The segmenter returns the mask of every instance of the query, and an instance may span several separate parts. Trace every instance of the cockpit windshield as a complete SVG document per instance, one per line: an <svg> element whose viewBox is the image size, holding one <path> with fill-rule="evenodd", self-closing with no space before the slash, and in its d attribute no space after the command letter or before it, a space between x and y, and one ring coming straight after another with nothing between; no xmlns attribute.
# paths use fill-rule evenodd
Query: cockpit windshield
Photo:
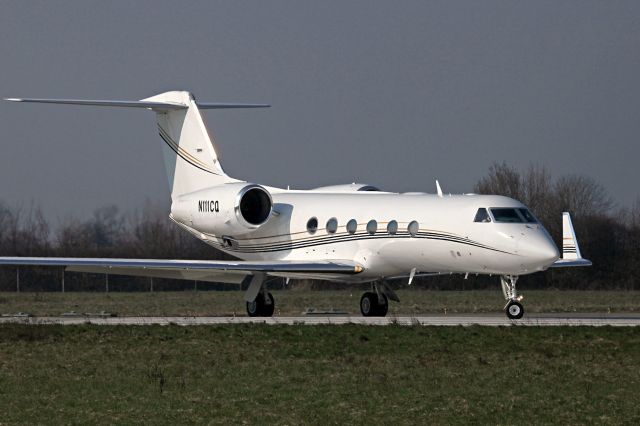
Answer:
<svg viewBox="0 0 640 426"><path fill-rule="evenodd" d="M491 212L496 223L537 223L537 221L528 209L524 208L490 208Z"/></svg>
<svg viewBox="0 0 640 426"><path fill-rule="evenodd" d="M491 222L491 219L488 213L486 208L479 208L476 215L474 219L474 222L479 223L484 223Z"/></svg>
<svg viewBox="0 0 640 426"><path fill-rule="evenodd" d="M527 223L535 223L539 222L537 220L529 210L525 208L519 208L518 210Z"/></svg>

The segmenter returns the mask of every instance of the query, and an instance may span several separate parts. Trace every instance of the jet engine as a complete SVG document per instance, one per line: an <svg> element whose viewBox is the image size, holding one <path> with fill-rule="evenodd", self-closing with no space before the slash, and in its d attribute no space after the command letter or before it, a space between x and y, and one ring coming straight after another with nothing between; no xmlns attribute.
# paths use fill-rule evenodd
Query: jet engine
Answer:
<svg viewBox="0 0 640 426"><path fill-rule="evenodd" d="M265 224L271 215L273 204L270 193L260 185L243 182L222 185L209 188L182 196L172 204L172 218L201 232L209 233L219 236L226 235L231 236L240 235L256 229Z"/></svg>

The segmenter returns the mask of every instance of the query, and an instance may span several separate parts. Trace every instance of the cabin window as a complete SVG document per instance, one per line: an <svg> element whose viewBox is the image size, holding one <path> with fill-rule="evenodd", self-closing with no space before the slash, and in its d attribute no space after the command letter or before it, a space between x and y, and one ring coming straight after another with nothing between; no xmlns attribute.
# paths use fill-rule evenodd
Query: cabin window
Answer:
<svg viewBox="0 0 640 426"><path fill-rule="evenodd" d="M317 218L313 217L309 219L307 223L307 230L310 234L314 234L316 231L318 227L318 222Z"/></svg>
<svg viewBox="0 0 640 426"><path fill-rule="evenodd" d="M410 222L407 229L408 229L409 234L413 237L414 237L418 234L419 228L419 224L418 222L414 220L415 221Z"/></svg>
<svg viewBox="0 0 640 426"><path fill-rule="evenodd" d="M485 223L491 222L491 219L488 213L486 208L479 208L477 212L475 217L474 222Z"/></svg>
<svg viewBox="0 0 640 426"><path fill-rule="evenodd" d="M368 233L372 235L376 233L377 229L377 221L375 220L370 220L367 224L366 229Z"/></svg>
<svg viewBox="0 0 640 426"><path fill-rule="evenodd" d="M500 223L522 223L524 222L523 218L519 215L517 210L514 208L491 208L491 212L494 218L495 222Z"/></svg>
<svg viewBox="0 0 640 426"><path fill-rule="evenodd" d="M387 230L388 234L393 235L395 235L396 234L398 229L398 225L397 221L393 220L389 222L387 226Z"/></svg>
<svg viewBox="0 0 640 426"><path fill-rule="evenodd" d="M518 210L527 223L535 223L539 222L537 220L529 210L525 208L520 208Z"/></svg>
<svg viewBox="0 0 640 426"><path fill-rule="evenodd" d="M350 219L352 220L349 220L346 226L346 229L349 234L355 234L355 233L357 230L357 221L354 219Z"/></svg>
<svg viewBox="0 0 640 426"><path fill-rule="evenodd" d="M326 226L326 230L327 232L332 234L336 232L338 227L338 223L336 218L332 218L328 220Z"/></svg>

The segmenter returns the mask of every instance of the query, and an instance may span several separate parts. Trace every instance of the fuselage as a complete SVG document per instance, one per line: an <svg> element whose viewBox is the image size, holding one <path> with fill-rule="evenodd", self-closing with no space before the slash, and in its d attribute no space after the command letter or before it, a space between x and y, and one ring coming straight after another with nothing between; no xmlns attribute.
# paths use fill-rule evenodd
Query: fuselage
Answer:
<svg viewBox="0 0 640 426"><path fill-rule="evenodd" d="M405 194L378 192L341 192L293 191L268 188L273 201L272 213L267 221L257 228L231 234L227 225L232 218L217 218L225 209L216 198L216 189L212 188L196 194L190 194L172 204L172 219L209 244L243 260L353 260L363 266L363 272L349 279L355 281L365 281L409 275L413 269L415 273L454 273L523 275L545 270L559 258L558 249L543 226L538 221L502 223L493 216L492 209L527 209L522 203L507 197L482 195L459 195ZM203 198L219 202L204 209L197 202ZM488 221L475 221L480 208L489 214Z"/></svg>

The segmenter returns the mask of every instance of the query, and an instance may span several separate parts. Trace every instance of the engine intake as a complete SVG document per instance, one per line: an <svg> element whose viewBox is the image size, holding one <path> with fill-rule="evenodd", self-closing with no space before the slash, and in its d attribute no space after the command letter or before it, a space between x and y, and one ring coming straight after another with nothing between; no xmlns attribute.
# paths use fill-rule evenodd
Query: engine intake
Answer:
<svg viewBox="0 0 640 426"><path fill-rule="evenodd" d="M250 228L257 228L267 221L271 213L273 204L270 194L262 187L258 185L246 185L238 194L235 207L235 212L238 219L246 226Z"/></svg>

